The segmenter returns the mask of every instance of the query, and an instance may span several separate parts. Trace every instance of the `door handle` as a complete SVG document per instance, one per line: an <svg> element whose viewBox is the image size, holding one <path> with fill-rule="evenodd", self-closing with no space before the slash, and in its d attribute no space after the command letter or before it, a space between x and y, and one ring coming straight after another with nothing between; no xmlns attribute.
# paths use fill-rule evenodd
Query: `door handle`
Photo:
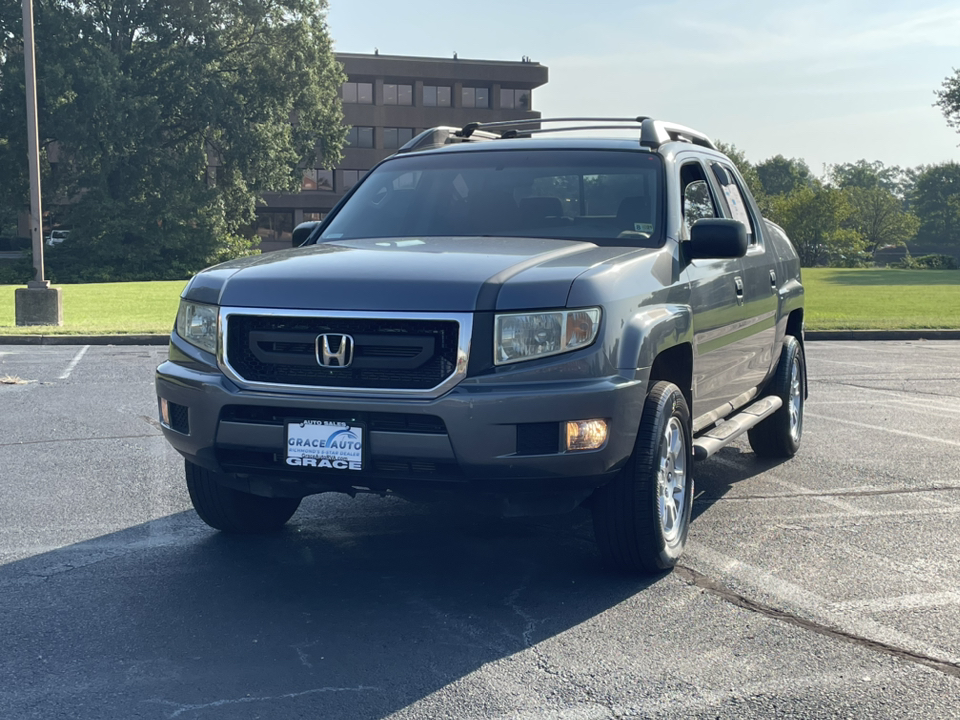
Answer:
<svg viewBox="0 0 960 720"><path fill-rule="evenodd" d="M777 290L777 282L776 273L774 270L770 270L770 276L771 290L775 293Z"/></svg>
<svg viewBox="0 0 960 720"><path fill-rule="evenodd" d="M743 293L744 291L742 278L739 276L735 276L734 280L735 284L737 300L738 304L743 304Z"/></svg>

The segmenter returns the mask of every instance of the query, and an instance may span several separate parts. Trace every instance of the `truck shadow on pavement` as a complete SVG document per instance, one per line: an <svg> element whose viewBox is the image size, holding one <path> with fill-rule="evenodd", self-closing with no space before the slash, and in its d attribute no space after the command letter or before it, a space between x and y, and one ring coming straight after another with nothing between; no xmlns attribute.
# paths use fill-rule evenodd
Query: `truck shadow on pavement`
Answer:
<svg viewBox="0 0 960 720"><path fill-rule="evenodd" d="M734 445L722 449L714 456L702 462L696 463L694 468L695 492L692 517L694 521L727 495L734 486L764 473L786 462L786 460L772 460L759 458L751 451Z"/></svg>
<svg viewBox="0 0 960 720"><path fill-rule="evenodd" d="M522 693L525 673L553 673L536 645L583 625L645 591L661 594L678 581L667 576L639 579L612 574L599 560L586 510L550 518L499 520L440 505L414 506L400 500L363 497L353 500L327 496L307 499L289 526L277 535L256 537L226 536L209 530L189 511L0 567L0 591L8 598L0 624L6 640L0 687L0 716L19 718L86 715L83 706L106 718L383 718L417 703L416 718L440 689L483 703L491 717L514 710L517 700L503 694L510 686ZM494 694L477 672L498 677Z"/></svg>

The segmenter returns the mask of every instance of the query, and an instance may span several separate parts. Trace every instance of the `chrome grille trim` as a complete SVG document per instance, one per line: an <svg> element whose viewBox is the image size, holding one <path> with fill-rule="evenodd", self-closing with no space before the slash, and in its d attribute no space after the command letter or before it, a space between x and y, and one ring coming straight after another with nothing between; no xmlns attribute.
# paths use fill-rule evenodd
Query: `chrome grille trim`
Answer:
<svg viewBox="0 0 960 720"><path fill-rule="evenodd" d="M243 389L258 391L289 393L329 397L404 398L432 399L443 395L463 380L466 375L473 329L473 315L469 313L415 313L272 309L237 307L220 307L218 322L217 363L224 375ZM454 372L435 387L427 389L371 389L363 387L327 387L248 381L230 364L227 355L227 341L230 315L305 318L335 318L377 320L431 320L456 322L459 326L457 359Z"/></svg>

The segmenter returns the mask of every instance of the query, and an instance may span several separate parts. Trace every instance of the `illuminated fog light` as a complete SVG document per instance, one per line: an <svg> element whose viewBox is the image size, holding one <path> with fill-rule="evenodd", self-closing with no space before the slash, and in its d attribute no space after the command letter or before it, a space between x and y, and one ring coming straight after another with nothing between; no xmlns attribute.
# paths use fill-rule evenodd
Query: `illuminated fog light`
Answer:
<svg viewBox="0 0 960 720"><path fill-rule="evenodd" d="M572 421L566 422L566 451L573 451L594 450L603 446L607 438L607 421L600 419Z"/></svg>
<svg viewBox="0 0 960 720"><path fill-rule="evenodd" d="M164 425L171 426L170 418L169 405L167 400L163 398L159 399L160 410L160 414L161 420Z"/></svg>

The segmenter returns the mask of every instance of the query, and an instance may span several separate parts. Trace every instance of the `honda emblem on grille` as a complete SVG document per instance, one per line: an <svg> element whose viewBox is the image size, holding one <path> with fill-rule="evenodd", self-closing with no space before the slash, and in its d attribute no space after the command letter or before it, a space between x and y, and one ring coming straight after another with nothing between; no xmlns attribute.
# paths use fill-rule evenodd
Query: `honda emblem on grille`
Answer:
<svg viewBox="0 0 960 720"><path fill-rule="evenodd" d="M317 361L321 366L329 368L345 368L351 365L353 358L355 344L353 339L350 335L342 334L321 334L316 339L316 355Z"/></svg>

